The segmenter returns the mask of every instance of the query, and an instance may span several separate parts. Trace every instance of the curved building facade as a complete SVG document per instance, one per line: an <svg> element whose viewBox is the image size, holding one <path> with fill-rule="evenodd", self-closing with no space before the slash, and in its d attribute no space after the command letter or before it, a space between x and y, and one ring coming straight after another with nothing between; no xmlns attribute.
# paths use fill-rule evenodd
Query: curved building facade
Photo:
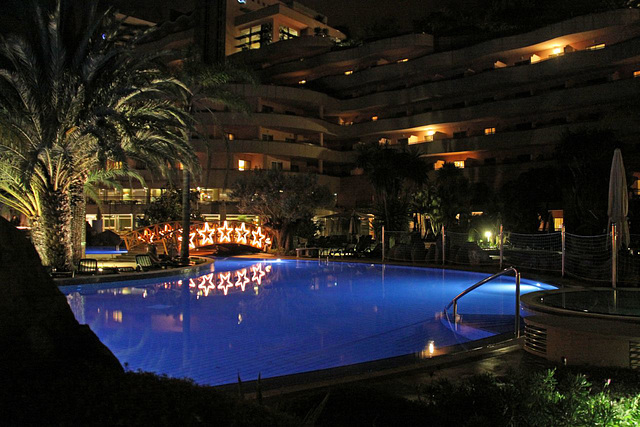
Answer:
<svg viewBox="0 0 640 427"><path fill-rule="evenodd" d="M246 98L253 112L248 116L219 109L200 115L201 133L208 136L207 141L193 141L203 165L203 175L194 184L201 191L202 213L216 217L222 200L230 202L227 212L234 216L233 201L228 199L228 188L247 171L256 168L275 168L291 173L312 173L336 195L337 208L354 209L369 205L372 191L356 165L356 143L387 144L398 147L410 146L419 149L425 161L437 169L445 163L455 163L474 182L482 181L496 189L528 168L544 166L554 161L555 147L565 132L591 128L614 129L617 139L633 143L640 135L637 110L640 91L640 10L624 9L579 17L522 34L492 40L453 50L439 50L429 34L408 34L354 46L343 42L345 35L328 25L327 18L291 1L224 0L187 3L168 21L148 24L160 26L162 36L149 47L182 47L195 44L207 52L204 57L218 57L253 68L260 79L260 85L233 85L229 88ZM106 198L117 198L106 215L130 215L132 227L148 202L166 183L150 181L152 189L125 189L123 194L104 193Z"/></svg>

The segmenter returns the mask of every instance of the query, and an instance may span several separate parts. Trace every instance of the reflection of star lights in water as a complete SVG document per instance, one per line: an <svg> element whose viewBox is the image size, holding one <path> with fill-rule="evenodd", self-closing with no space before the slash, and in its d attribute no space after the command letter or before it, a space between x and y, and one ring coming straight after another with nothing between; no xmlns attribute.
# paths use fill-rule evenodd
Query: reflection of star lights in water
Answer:
<svg viewBox="0 0 640 427"><path fill-rule="evenodd" d="M202 276L189 279L189 288L196 291L198 298L202 296L207 297L214 294L220 294L227 295L233 290L239 290L239 292L245 292L248 284L254 284L254 292L258 293L257 289L268 277L272 270L271 266L261 262L252 265L248 267L233 271L206 274ZM166 289L170 289L176 285L181 286L182 281L177 282L161 284ZM147 291L145 290L143 297L147 297Z"/></svg>

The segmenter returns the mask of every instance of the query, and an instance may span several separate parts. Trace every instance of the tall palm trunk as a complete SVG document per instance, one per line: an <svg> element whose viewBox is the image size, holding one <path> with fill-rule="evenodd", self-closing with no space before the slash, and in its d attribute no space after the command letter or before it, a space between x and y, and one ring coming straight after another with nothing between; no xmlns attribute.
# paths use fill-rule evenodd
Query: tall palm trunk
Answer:
<svg viewBox="0 0 640 427"><path fill-rule="evenodd" d="M84 247L86 235L86 228L85 224L86 220L86 200L83 191L82 186L77 186L70 191L71 217L71 231L72 259L74 264L77 264L80 259L84 257Z"/></svg>
<svg viewBox="0 0 640 427"><path fill-rule="evenodd" d="M70 270L72 257L71 232L71 210L69 196L60 190L47 190L42 192L40 196L41 204L41 217L32 219L32 239L44 265L50 266L58 270Z"/></svg>
<svg viewBox="0 0 640 427"><path fill-rule="evenodd" d="M180 258L185 262L189 260L189 245L190 223L190 172L185 169L183 172L182 199L182 224L183 236L181 244Z"/></svg>
<svg viewBox="0 0 640 427"><path fill-rule="evenodd" d="M226 162L223 184L222 193L225 194L228 186L228 177L231 166L231 162L230 149L229 139L227 133L223 130L223 137L225 142ZM226 198L221 199L220 214L220 221L225 221L227 212Z"/></svg>

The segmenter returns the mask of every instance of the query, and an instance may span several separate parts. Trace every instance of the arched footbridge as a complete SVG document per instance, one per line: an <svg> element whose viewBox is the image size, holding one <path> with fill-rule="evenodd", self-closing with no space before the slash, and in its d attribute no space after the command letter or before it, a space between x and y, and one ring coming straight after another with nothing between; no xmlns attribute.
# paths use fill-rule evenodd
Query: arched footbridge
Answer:
<svg viewBox="0 0 640 427"><path fill-rule="evenodd" d="M217 244L238 244L265 251L271 247L274 234L270 228L258 226L251 223L238 221L208 222L195 221L191 223L189 238L189 245L191 249ZM163 244L166 253L170 247L178 247L183 237L181 222L176 221L156 224L134 230L122 237L127 249L131 250L149 244Z"/></svg>

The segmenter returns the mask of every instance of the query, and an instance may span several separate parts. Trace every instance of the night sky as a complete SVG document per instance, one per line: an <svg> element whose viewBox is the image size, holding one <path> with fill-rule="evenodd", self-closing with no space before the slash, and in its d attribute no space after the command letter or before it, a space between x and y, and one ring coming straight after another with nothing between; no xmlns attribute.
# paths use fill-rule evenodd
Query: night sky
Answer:
<svg viewBox="0 0 640 427"><path fill-rule="evenodd" d="M330 26L346 26L356 32L363 27L392 17L400 28L411 28L412 21L425 15L430 11L444 7L455 9L464 7L475 2L468 0L296 0L299 2L327 16Z"/></svg>

